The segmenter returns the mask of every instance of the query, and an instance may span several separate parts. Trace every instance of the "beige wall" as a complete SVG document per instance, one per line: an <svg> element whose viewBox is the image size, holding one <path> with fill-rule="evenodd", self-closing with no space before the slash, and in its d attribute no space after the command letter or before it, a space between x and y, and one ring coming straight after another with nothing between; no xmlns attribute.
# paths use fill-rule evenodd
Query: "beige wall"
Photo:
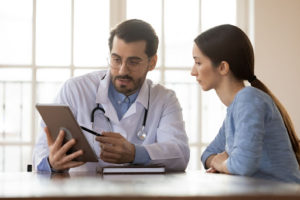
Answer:
<svg viewBox="0 0 300 200"><path fill-rule="evenodd" d="M283 104L289 113L292 119L299 137L300 135L300 0L255 0L254 9L254 31L255 49L256 63L255 70L258 78L259 78L267 85Z"/></svg>

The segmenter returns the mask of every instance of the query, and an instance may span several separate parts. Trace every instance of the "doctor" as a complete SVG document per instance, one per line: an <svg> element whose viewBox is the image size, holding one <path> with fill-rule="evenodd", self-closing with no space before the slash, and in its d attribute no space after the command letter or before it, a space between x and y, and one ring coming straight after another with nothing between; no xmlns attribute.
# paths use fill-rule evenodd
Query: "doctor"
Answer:
<svg viewBox="0 0 300 200"><path fill-rule="evenodd" d="M102 134L102 136L96 136L84 131L85 136L98 157L98 163L71 161L84 153L80 150L69 155L65 153L75 144L76 140L71 140L63 145L64 131L60 132L56 140L51 137L46 126L39 136L33 154L33 163L36 171L58 171L71 170L90 171L107 165L132 163L145 165L152 164L163 164L167 170L173 170L178 171L185 170L189 160L189 148L182 115L182 110L174 92L158 84L153 84L151 80L146 79L147 73L155 68L157 59L158 38L152 26L141 20L134 19L123 22L111 31L109 40L110 56L110 66L109 70L93 72L79 77L72 78L63 85L55 103L68 104L79 124Z"/></svg>

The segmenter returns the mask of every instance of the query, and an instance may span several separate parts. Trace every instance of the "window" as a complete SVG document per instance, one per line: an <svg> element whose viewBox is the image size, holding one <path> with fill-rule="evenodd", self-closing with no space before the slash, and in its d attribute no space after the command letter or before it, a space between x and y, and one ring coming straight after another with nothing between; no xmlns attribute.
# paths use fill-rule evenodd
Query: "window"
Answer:
<svg viewBox="0 0 300 200"><path fill-rule="evenodd" d="M68 78L86 73L93 70L106 69L107 63L109 29L119 22L125 19L136 18L142 19L150 23L156 31L160 40L158 55L159 60L156 69L148 74L148 78L175 90L182 107L191 149L191 157L188 169L201 169L200 156L202 151L217 133L225 114L225 108L218 99L213 91L203 93L190 73L193 62L191 53L194 39L200 32L218 24L227 23L236 24L236 0L186 0L129 0L125 1L109 0L0 0L0 26L3 27L0 35L0 171L26 171L26 164L31 163L32 150L39 127L39 118L34 106L37 102L42 103L51 102L55 96L60 85Z"/></svg>
<svg viewBox="0 0 300 200"><path fill-rule="evenodd" d="M177 96L183 109L183 115L186 125L186 129L189 139L191 150L191 155L188 169L197 169L201 168L200 157L202 152L209 142L214 138L222 124L226 112L225 108L216 95L214 91L202 92L195 80L195 78L190 75L190 71L193 64L192 54L193 40L201 31L223 23L236 24L236 0L225 1L219 0L191 0L187 1L183 0L143 1L137 0L127 0L127 19L136 18L142 19L152 24L160 38L160 48L158 53L159 61L155 71L149 73L149 78L155 80L176 91Z"/></svg>

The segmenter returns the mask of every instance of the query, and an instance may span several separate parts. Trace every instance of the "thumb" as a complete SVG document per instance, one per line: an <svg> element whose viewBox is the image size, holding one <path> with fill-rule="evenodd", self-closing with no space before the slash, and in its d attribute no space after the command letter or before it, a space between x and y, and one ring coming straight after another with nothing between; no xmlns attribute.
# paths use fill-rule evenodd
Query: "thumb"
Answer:
<svg viewBox="0 0 300 200"><path fill-rule="evenodd" d="M46 134L48 145L49 146L51 146L54 142L49 130L47 126L44 128L44 130Z"/></svg>

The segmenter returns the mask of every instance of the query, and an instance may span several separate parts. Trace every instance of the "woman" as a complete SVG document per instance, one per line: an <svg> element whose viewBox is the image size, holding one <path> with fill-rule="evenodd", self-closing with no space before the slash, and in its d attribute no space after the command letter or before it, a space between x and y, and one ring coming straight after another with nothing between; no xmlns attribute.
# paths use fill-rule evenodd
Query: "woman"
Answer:
<svg viewBox="0 0 300 200"><path fill-rule="evenodd" d="M300 149L297 136L289 116L285 109L277 99L271 92L254 74L254 55L252 46L246 34L240 29L232 25L221 25L208 30L201 34L194 40L193 57L195 62L190 75L195 76L204 91L215 89L217 94L222 102L227 106L227 114L219 133L206 149L202 155L201 159L208 172L216 172L249 176L282 181L300 183L300 174L299 170L300 156ZM252 85L246 87L244 83L245 79Z"/></svg>

